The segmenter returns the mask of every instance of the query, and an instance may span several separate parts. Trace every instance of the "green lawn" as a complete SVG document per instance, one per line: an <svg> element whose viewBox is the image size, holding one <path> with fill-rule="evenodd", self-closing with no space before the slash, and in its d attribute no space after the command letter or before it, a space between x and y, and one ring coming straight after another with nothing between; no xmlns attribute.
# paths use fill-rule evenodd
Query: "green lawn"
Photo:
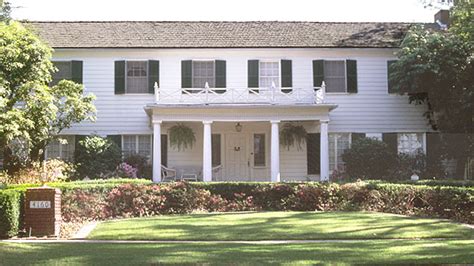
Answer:
<svg viewBox="0 0 474 266"><path fill-rule="evenodd" d="M260 212L258 213L241 213L174 215L149 218L129 219L106 222L99 224L89 237L93 239L148 240L272 240L321 239L385 239L404 238L408 239L419 238L451 238L474 239L474 230L461 225L438 219L423 219L390 214L361 212Z"/></svg>
<svg viewBox="0 0 474 266"><path fill-rule="evenodd" d="M62 244L24 244L0 243L0 265L36 264L43 265L69 265L73 264L96 265L142 265L166 263L219 265L226 264L247 264L251 265L270 264L316 264L320 263L357 264L380 264L395 263L399 264L470 263L474 262L474 240L447 240L441 241L417 240L372 240L372 241L352 243L322 243L300 244L261 245L251 244L210 244L206 243L192 244L88 244L81 243Z"/></svg>

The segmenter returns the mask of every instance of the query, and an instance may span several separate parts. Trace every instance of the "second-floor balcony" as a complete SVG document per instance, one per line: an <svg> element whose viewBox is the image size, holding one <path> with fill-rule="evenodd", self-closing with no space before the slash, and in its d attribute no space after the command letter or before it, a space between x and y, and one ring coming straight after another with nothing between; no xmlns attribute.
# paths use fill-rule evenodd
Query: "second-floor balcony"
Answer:
<svg viewBox="0 0 474 266"><path fill-rule="evenodd" d="M160 104L325 104L326 87L323 81L321 87L296 88L281 88L274 86L267 88L210 88L208 84L203 88L180 88L176 89L164 88L159 88L155 83L155 103Z"/></svg>

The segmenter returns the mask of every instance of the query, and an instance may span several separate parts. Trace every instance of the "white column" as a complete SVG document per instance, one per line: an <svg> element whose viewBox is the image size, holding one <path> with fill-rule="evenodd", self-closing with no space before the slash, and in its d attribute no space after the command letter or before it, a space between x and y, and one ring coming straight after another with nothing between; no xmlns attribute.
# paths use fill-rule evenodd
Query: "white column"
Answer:
<svg viewBox="0 0 474 266"><path fill-rule="evenodd" d="M271 123L271 182L280 182L280 168L279 149L279 125L280 121L270 121Z"/></svg>
<svg viewBox="0 0 474 266"><path fill-rule="evenodd" d="M208 182L212 181L212 156L211 131L211 127L212 121L203 121L204 128L203 131L203 172L202 170L203 176L203 180L204 182Z"/></svg>
<svg viewBox="0 0 474 266"><path fill-rule="evenodd" d="M161 125L162 121L153 121L153 182L158 183L156 182L161 182L162 177L161 174Z"/></svg>
<svg viewBox="0 0 474 266"><path fill-rule="evenodd" d="M324 120L320 121L320 175L320 180L323 181L329 181L329 159L328 126L328 122L327 120Z"/></svg>

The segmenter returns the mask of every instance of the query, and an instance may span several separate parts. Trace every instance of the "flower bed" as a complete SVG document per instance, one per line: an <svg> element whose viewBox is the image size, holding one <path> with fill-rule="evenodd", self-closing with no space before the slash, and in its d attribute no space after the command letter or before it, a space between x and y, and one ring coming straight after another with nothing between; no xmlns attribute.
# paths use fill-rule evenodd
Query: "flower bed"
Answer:
<svg viewBox="0 0 474 266"><path fill-rule="evenodd" d="M146 181L122 182L114 180L106 181L59 183L50 185L62 189L62 213L64 222L82 222L92 220L104 220L113 218L150 216L164 214L179 214L197 211L249 211L272 210L327 211L362 210L451 219L462 222L474 224L474 187L433 186L374 182L359 182L342 184L330 183L185 183L172 183L152 184ZM0 219L5 226L0 227L0 235L7 236L15 235L21 225L19 212L16 208L21 209L25 185L0 191L0 197L9 207L0 209Z"/></svg>

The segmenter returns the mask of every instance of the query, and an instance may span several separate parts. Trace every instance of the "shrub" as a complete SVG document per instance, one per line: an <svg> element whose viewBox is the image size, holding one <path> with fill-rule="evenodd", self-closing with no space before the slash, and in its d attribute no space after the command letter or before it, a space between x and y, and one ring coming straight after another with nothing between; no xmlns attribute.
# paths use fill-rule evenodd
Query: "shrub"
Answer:
<svg viewBox="0 0 474 266"><path fill-rule="evenodd" d="M133 166L128 164L125 162L123 162L118 165L114 174L115 177L128 178L137 178L138 170L138 169Z"/></svg>
<svg viewBox="0 0 474 266"><path fill-rule="evenodd" d="M0 238L6 238L15 236L18 234L20 219L20 214L21 194L17 191L8 190L0 191Z"/></svg>
<svg viewBox="0 0 474 266"><path fill-rule="evenodd" d="M8 176L7 181L8 184L37 184L49 182L60 182L65 181L70 179L75 172L75 168L73 164L69 163L56 159L51 159L53 160L48 160L41 163L39 162L34 162L29 166L25 168L21 169L12 176Z"/></svg>
<svg viewBox="0 0 474 266"><path fill-rule="evenodd" d="M182 214L197 211L239 211L272 210L323 211L354 210L372 211L452 219L461 222L474 223L474 188L470 187L429 186L425 185L397 184L377 181L340 184L332 183L232 183L187 183L183 182L156 184L141 179L117 179L113 180L97 180L85 182L50 183L50 186L62 189L62 213L64 222L82 222L92 220L102 220L121 217L136 217L166 214ZM17 185L0 190L0 231L4 237L13 236L18 230L21 208L23 207L22 196L27 187L26 185Z"/></svg>
<svg viewBox="0 0 474 266"><path fill-rule="evenodd" d="M373 138L362 138L354 141L349 149L348 149L343 153L342 158L346 165L346 172L351 178L374 179L388 179L390 172L396 164L396 154L390 151L387 145L383 142Z"/></svg>
<svg viewBox="0 0 474 266"><path fill-rule="evenodd" d="M149 163L147 157L138 154L134 154L129 156L124 159L124 162L132 166L137 169L137 176L140 178L151 178L152 174L152 167Z"/></svg>
<svg viewBox="0 0 474 266"><path fill-rule="evenodd" d="M77 173L80 178L89 177L87 178L93 179L107 177L111 175L121 161L121 152L119 147L112 140L96 136L89 136L84 139L79 141L75 151L75 161L77 165Z"/></svg>

